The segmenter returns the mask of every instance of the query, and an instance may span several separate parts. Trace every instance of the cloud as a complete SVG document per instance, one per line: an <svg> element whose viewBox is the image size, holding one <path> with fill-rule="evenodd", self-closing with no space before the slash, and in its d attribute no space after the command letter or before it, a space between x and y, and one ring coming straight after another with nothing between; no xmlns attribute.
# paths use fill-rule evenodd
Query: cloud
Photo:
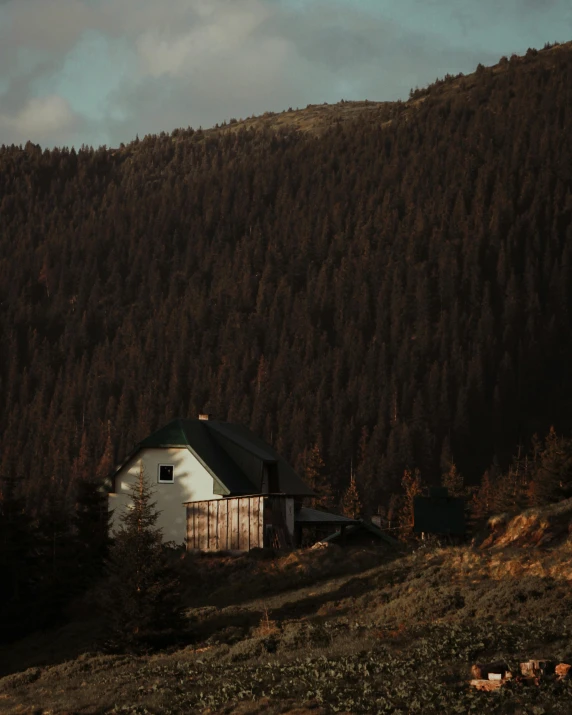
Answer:
<svg viewBox="0 0 572 715"><path fill-rule="evenodd" d="M22 46L32 48L38 53L52 53L60 56L69 50L84 30L97 23L97 14L96 7L80 0L8 0L0 12L0 34L4 56Z"/></svg>
<svg viewBox="0 0 572 715"><path fill-rule="evenodd" d="M104 142L111 146L149 132L168 131L179 126L210 126L226 119L338 99L406 99L411 86L421 86L448 72L472 71L478 63L491 64L501 56L559 39L572 29L569 0L480 0L327 0L161 0L0 0L0 143L10 141L78 144Z"/></svg>
<svg viewBox="0 0 572 715"><path fill-rule="evenodd" d="M78 118L72 111L66 100L56 95L51 95L40 98L31 97L20 110L14 113L8 113L0 111L0 135L2 143L20 143L24 137L34 138L34 142L40 142L58 137L62 140L77 128Z"/></svg>
<svg viewBox="0 0 572 715"><path fill-rule="evenodd" d="M143 73L152 76L167 74L179 76L194 70L207 68L212 61L231 63L248 51L249 40L255 36L257 30L269 16L270 12L264 4L256 1L234 4L212 2L208 11L197 12L193 25L188 31L181 33L174 33L153 29L139 36L136 43Z"/></svg>

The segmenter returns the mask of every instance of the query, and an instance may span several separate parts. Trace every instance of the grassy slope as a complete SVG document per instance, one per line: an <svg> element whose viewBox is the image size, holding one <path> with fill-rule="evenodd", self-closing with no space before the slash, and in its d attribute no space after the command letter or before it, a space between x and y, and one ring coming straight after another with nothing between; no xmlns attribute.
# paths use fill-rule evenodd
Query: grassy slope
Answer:
<svg viewBox="0 0 572 715"><path fill-rule="evenodd" d="M272 130L291 129L318 135L338 122L350 121L360 116L369 115L373 121L385 116L385 112L396 104L392 102L345 101L336 104L309 105L304 109L291 109L278 113L268 112L263 115L239 120L225 126L211 129L206 131L238 131L239 129L264 128Z"/></svg>
<svg viewBox="0 0 572 715"><path fill-rule="evenodd" d="M201 584L188 594L194 605L188 613L195 632L192 644L146 657L86 654L56 665L40 666L42 652L36 651L38 666L0 679L0 710L7 713L26 712L80 713L127 712L325 713L330 712L523 712L570 713L572 681L547 682L538 687L513 686L500 693L479 693L469 689L467 683L472 662L505 657L512 665L523 659L550 657L569 660L572 655L572 539L570 531L572 500L555 510L529 513L509 522L493 521L494 533L481 547L421 548L401 554L360 550L349 553L334 547L321 551L297 552L268 562L249 557L205 557L185 565Z"/></svg>

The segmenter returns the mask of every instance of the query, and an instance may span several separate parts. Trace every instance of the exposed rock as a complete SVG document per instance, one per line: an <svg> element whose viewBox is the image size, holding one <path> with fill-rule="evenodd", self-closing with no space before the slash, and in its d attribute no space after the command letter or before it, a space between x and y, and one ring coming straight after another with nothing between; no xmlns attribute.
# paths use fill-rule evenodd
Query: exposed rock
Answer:
<svg viewBox="0 0 572 715"><path fill-rule="evenodd" d="M496 690L500 688L504 685L505 681L503 680L495 680L475 679L470 681L470 685L475 688L479 690L486 691L491 691Z"/></svg>
<svg viewBox="0 0 572 715"><path fill-rule="evenodd" d="M555 666L555 673L559 678L572 677L572 665L567 663L561 663Z"/></svg>
<svg viewBox="0 0 572 715"><path fill-rule="evenodd" d="M507 672L510 676L510 669L506 662L502 661L495 662L484 664L474 664L471 668L471 673L474 679L479 680L486 680L490 679L492 680L495 678L490 678L490 675L499 675L501 680L507 678Z"/></svg>

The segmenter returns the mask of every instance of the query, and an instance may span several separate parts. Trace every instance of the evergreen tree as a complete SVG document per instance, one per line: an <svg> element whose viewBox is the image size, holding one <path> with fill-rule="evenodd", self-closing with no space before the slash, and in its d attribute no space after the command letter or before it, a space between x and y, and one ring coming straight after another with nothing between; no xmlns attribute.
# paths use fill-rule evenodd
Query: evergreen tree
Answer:
<svg viewBox="0 0 572 715"><path fill-rule="evenodd" d="M530 492L531 468L531 463L527 457L522 457L522 446L519 444L516 455L513 458L512 463L506 473L502 474L496 481L494 491L493 507L495 512L500 513L517 511L527 506Z"/></svg>
<svg viewBox="0 0 572 715"><path fill-rule="evenodd" d="M414 471L409 470L405 470L403 475L401 484L403 492L401 509L399 515L400 537L407 538L411 536L413 532L414 522L414 499L422 494L422 485L421 476L419 470L415 469Z"/></svg>
<svg viewBox="0 0 572 715"><path fill-rule="evenodd" d="M525 505L526 497L526 490L519 475L510 467L508 471L502 475L495 485L493 505L494 505L493 512L498 513L515 512L521 507Z"/></svg>
<svg viewBox="0 0 572 715"><path fill-rule="evenodd" d="M113 470L114 464L114 451L111 432L111 428L108 421L107 432L107 436L104 451L95 470L95 476L98 483L103 484L106 479L108 479Z"/></svg>
<svg viewBox="0 0 572 715"><path fill-rule="evenodd" d="M75 560L77 568L76 588L80 590L95 582L103 575L104 565L107 558L111 541L109 533L111 514L108 509L108 496L97 481L87 479L76 483L76 494L74 516L73 520L74 534Z"/></svg>
<svg viewBox="0 0 572 715"><path fill-rule="evenodd" d="M442 474L441 482L442 486L447 488L450 496L455 497L461 497L465 495L464 478L459 472L454 462L450 461L447 471Z"/></svg>
<svg viewBox="0 0 572 715"><path fill-rule="evenodd" d="M340 510L343 515L353 519L357 519L361 518L363 512L363 508L359 493L354 476L352 475L349 486L343 495L340 504Z"/></svg>
<svg viewBox="0 0 572 715"><path fill-rule="evenodd" d="M487 518L492 514L494 506L494 487L490 476L490 472L487 470L482 477L480 485L473 495L470 503L471 523L478 524Z"/></svg>
<svg viewBox="0 0 572 715"><path fill-rule="evenodd" d="M533 475L528 486L528 498L531 506L539 506L555 502L572 496L572 438L565 438L558 435L552 426L540 449L533 450L533 458L535 462L535 466Z"/></svg>
<svg viewBox="0 0 572 715"><path fill-rule="evenodd" d="M147 647L161 634L180 628L182 623L180 590L181 586L177 571L171 564L162 542L162 532L156 525L158 514L141 464L138 479L130 494L131 502L120 516L120 527L111 549L108 564L108 576L102 591L102 599L107 617L109 644L114 649L136 650Z"/></svg>
<svg viewBox="0 0 572 715"><path fill-rule="evenodd" d="M315 444L307 455L305 461L304 472L305 480L315 493L317 495L309 500L309 505L313 508L331 510L335 504L335 500L331 483L331 479L327 474L319 446Z"/></svg>

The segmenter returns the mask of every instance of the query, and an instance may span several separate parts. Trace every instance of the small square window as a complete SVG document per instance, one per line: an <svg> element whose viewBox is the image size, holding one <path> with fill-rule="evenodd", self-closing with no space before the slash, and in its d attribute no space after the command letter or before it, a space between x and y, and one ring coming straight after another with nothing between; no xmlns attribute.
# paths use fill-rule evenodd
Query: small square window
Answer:
<svg viewBox="0 0 572 715"><path fill-rule="evenodd" d="M158 483L174 483L174 466L161 464L158 468Z"/></svg>

